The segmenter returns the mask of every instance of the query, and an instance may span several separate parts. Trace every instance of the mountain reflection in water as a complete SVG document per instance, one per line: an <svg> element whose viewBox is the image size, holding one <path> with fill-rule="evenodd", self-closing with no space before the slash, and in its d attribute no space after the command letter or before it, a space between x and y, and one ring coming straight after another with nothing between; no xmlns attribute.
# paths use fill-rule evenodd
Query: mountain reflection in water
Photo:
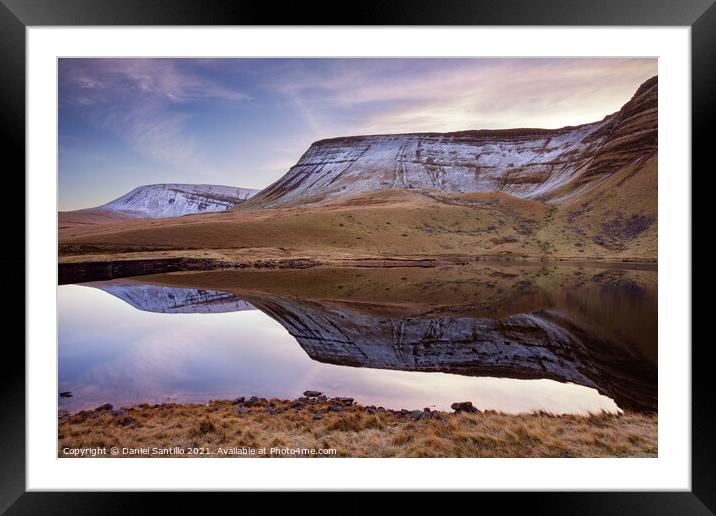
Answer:
<svg viewBox="0 0 716 516"><path fill-rule="evenodd" d="M528 402L529 410L560 410L561 405L548 397L571 397L578 385L595 390L624 410L657 411L656 312L656 271L584 267L542 267L505 265L431 270L338 270L209 272L108 281L85 284L116 296L139 310L162 313L217 313L256 309L280 324L314 362L341 366L342 377L349 377L358 368L382 369L381 390L414 391L424 398L435 388L444 391L434 400L409 400L418 408L432 404L445 409L443 399L461 400L466 382L489 379L507 386L503 396L507 401L530 386L536 400ZM362 389L367 403L390 405L391 397L374 392L377 386L353 387L354 392L336 392L342 388L339 373L322 383L319 373L304 362L294 367L296 390L287 392L269 378L260 390L260 380L251 386L256 392L228 391L225 396L249 394L295 397L304 388L319 388L361 399ZM203 373L196 368L196 396L222 394L201 383ZM478 407L512 411L515 403L493 401L494 406L485 406L481 399L473 399ZM227 335L238 346L249 346L241 333L247 329L238 327ZM78 390L70 375L64 375L60 362L61 390ZM411 383L425 382L425 386L408 388L397 371L412 372ZM192 400L184 386L174 390L176 401ZM561 411L582 412L597 408L592 404L575 410L573 399ZM268 362L253 363L258 370L274 367ZM560 382L563 392L551 391L554 382ZM445 373L442 383L428 373ZM172 320L155 321L171 328ZM157 401L158 397L147 392L141 395ZM461 387L452 390L459 375ZM243 380L239 377L235 389L241 389ZM612 410L607 403L601 403L601 409ZM548 396L539 393L547 385ZM74 406L71 397L64 406ZM167 392L165 386L151 388ZM61 333L60 354L64 345Z"/></svg>
<svg viewBox="0 0 716 516"><path fill-rule="evenodd" d="M91 286L109 293L138 309L144 311L160 313L222 313L249 310L254 310L253 306L229 292L199 289L192 289L139 284L119 280L93 282Z"/></svg>

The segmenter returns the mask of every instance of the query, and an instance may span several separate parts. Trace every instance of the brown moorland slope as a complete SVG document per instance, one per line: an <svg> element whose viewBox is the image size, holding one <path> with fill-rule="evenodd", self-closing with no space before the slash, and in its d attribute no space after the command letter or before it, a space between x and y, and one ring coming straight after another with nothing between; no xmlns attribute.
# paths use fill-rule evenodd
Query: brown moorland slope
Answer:
<svg viewBox="0 0 716 516"><path fill-rule="evenodd" d="M108 224L121 223L136 218L129 214L118 212L113 212L94 209L81 210L62 212L58 212L58 222L60 231L90 225Z"/></svg>
<svg viewBox="0 0 716 516"><path fill-rule="evenodd" d="M282 256L329 257L395 257L500 256L655 260L657 255L656 171L658 158L654 157L644 163L629 165L596 189L565 204L553 205L500 193L449 194L437 191L386 190L370 194L361 194L332 203L302 208L285 208L237 211L176 218L123 221L112 224L63 224L60 228L59 255L100 255L114 257L128 253L144 252L146 256L196 256L196 251L207 250L206 256L237 259L245 252L257 258Z"/></svg>

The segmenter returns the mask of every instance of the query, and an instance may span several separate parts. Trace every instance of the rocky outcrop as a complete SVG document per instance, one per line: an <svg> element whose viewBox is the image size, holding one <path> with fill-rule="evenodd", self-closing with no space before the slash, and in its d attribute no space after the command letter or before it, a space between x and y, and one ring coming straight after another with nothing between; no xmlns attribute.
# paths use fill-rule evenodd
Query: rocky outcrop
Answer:
<svg viewBox="0 0 716 516"><path fill-rule="evenodd" d="M563 201L588 190L627 165L653 155L657 147L657 77L653 77L643 84L621 110L596 123L551 130L539 129L484 130L443 133L424 133L344 137L316 141L292 168L279 180L262 191L246 203L247 207L274 207L315 203L339 199L346 196L385 189L436 190L447 192L507 192L517 196L555 202Z"/></svg>
<svg viewBox="0 0 716 516"><path fill-rule="evenodd" d="M102 290L124 301L134 307L143 311L161 313L223 313L256 309L252 305L231 293L201 289L167 287L118 281L88 283L83 285Z"/></svg>
<svg viewBox="0 0 716 516"><path fill-rule="evenodd" d="M559 314L548 311L517 314L498 319L462 316L457 306L454 315L386 316L374 306L367 309L358 303L354 304L252 297L249 302L283 325L312 359L322 362L359 367L450 373L463 375L537 379L545 378L588 386L615 400L620 408L641 411L656 411L656 368L633 351L592 334ZM396 307L392 306L383 313L395 314Z"/></svg>
<svg viewBox="0 0 716 516"><path fill-rule="evenodd" d="M258 190L219 185L169 184L155 184L136 188L123 196L99 207L90 209L90 211L116 212L138 218L153 218L172 217L198 213L224 211L239 205L254 195Z"/></svg>

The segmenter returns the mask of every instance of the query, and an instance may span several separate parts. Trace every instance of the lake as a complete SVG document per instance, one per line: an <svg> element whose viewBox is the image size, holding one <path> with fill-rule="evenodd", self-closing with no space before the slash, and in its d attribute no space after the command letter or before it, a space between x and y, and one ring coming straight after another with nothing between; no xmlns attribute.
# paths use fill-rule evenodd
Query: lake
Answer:
<svg viewBox="0 0 716 516"><path fill-rule="evenodd" d="M318 390L330 396L348 396L363 404L398 409L447 409L455 401L472 401L478 409L517 413L537 411L582 414L592 412L657 411L657 270L647 267L626 268L594 264L471 263L459 267L317 268L298 270L235 270L164 274L58 286L58 392L72 392L72 397L59 397L59 409L73 412L110 402L116 406L169 402L198 402L247 396L296 398L306 390Z"/></svg>

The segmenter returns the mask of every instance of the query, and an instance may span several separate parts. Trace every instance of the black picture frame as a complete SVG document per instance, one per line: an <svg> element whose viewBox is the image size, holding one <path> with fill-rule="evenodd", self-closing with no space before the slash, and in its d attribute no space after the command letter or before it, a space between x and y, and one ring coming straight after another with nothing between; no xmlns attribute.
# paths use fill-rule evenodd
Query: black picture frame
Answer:
<svg viewBox="0 0 716 516"><path fill-rule="evenodd" d="M716 89L716 0L545 0L537 3L526 0L441 0L366 1L346 4L343 10L329 2L296 2L280 6L275 3L219 0L0 0L0 88L3 92L0 108L0 117L6 158L15 157L16 170L25 169L25 50L27 26L184 25L458 25L691 26L692 64L692 166L705 168L710 151L707 137L714 113L713 93ZM553 514L713 514L716 509L716 428L714 424L714 404L710 398L708 349L711 341L703 341L692 348L692 492L625 492L486 494L479 495L500 504L500 511L522 508ZM16 340L6 339L4 347L0 428L0 510L9 514L108 514L133 512L146 506L148 495L137 493L54 493L25 492L25 353ZM188 509L186 496L177 493L161 495L164 512L174 505ZM344 512L369 510L368 501L343 502ZM400 504L403 511L424 503L420 496ZM13 270L17 270L17 256L13 257ZM16 191L25 191L23 181ZM20 281L18 273L12 281ZM687 342L671 344L687 346Z"/></svg>

